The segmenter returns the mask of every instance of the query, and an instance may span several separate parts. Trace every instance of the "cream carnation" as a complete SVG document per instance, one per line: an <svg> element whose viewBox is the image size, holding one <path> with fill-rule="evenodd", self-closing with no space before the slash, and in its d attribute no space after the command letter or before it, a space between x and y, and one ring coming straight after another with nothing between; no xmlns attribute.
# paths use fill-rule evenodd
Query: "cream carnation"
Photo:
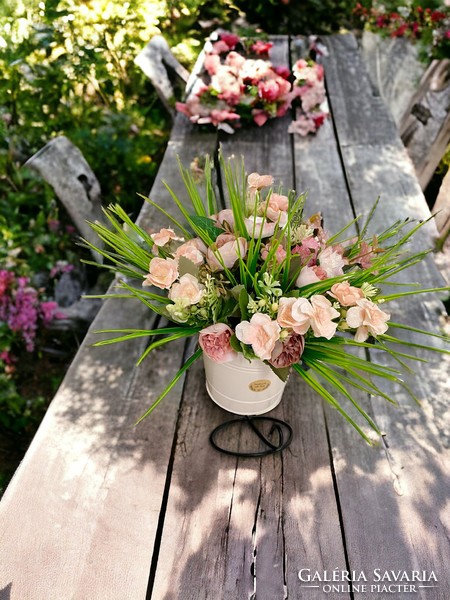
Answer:
<svg viewBox="0 0 450 600"><path fill-rule="evenodd" d="M268 360L270 359L276 343L279 338L281 328L276 321L272 321L268 315L260 313L256 313L251 318L250 322L244 320L236 326L236 337L245 344L251 345L256 356L262 360Z"/></svg>
<svg viewBox="0 0 450 600"><path fill-rule="evenodd" d="M180 278L179 283L174 283L169 292L168 297L173 301L180 299L186 300L190 305L197 304L203 296L205 292L205 287L201 284L199 282L197 278L191 274L187 273Z"/></svg>
<svg viewBox="0 0 450 600"><path fill-rule="evenodd" d="M364 298L364 292L359 288L352 286L347 282L343 282L332 285L329 295L336 299L341 305L346 307L351 306L355 306L358 300Z"/></svg>
<svg viewBox="0 0 450 600"><path fill-rule="evenodd" d="M348 309L346 317L346 322L350 328L356 328L355 340L358 342L363 342L371 335L376 336L385 333L388 328L387 322L390 318L390 314L383 312L378 306L368 299L361 299L357 301L357 305Z"/></svg>

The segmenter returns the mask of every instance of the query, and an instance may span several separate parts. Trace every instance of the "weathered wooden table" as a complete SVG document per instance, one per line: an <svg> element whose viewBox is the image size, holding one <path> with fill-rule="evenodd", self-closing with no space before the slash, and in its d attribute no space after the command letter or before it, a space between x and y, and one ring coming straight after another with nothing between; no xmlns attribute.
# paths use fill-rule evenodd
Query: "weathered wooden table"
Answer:
<svg viewBox="0 0 450 600"><path fill-rule="evenodd" d="M410 382L423 405L418 409L401 389L384 388L400 404L397 408L378 399L358 398L386 433L378 447L370 448L317 395L292 376L282 402L273 414L289 422L295 431L292 444L283 454L257 459L238 459L218 453L209 446L208 433L229 416L206 397L202 366L197 364L150 417L135 429L133 424L182 364L186 349L180 344L159 350L139 368L133 367L146 341L92 349L94 330L111 327L139 327L152 318L131 300L107 300L74 361L29 450L0 504L0 600L188 600L263 600L339 598L344 599L425 598L431 600L450 599L450 540L448 356L443 355L415 368L418 376ZM327 38L329 57L324 60L331 117L315 137L304 139L287 135L289 117L221 139L224 153L244 154L248 171L273 174L287 188L308 189L310 211L322 210L329 228L336 231L359 213L367 212L378 195L382 197L377 224L408 216L428 217L428 209L393 123L365 74L353 36ZM196 155L217 152L218 135L197 132L179 115L151 198L171 206L162 179L181 190L175 157L188 164ZM411 298L395 318L411 325L439 329L440 301L429 294ZM441 283L431 259L409 275L427 287ZM272 56L277 63L288 63L288 40L279 37ZM142 222L156 229L162 225L159 214L146 206L141 216ZM434 233L432 224L423 232L422 243L429 244Z"/></svg>

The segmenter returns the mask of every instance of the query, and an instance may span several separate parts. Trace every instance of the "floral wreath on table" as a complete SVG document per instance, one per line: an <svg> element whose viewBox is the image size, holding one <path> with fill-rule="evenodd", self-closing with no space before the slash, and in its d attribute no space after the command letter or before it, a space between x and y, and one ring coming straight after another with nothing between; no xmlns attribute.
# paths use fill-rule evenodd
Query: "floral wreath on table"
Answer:
<svg viewBox="0 0 450 600"><path fill-rule="evenodd" d="M197 125L213 125L228 133L233 133L235 129L245 124L255 123L260 127L270 119L284 116L293 105L294 101L298 101L300 114L297 120L290 124L289 132L305 136L309 133L315 133L324 122L328 115L327 103L325 98L324 71L322 66L310 58L300 59L294 64L292 73L287 66L274 67L267 57L274 43L261 40L245 40L232 33L224 32L217 34L217 40L211 39L205 46L205 55L202 73L185 103L177 102L175 107ZM326 48L314 40L309 48L316 54L326 54Z"/></svg>
<svg viewBox="0 0 450 600"><path fill-rule="evenodd" d="M292 191L287 196L273 190L273 176L254 173L246 176L243 164L239 167L219 156L229 208L220 210L214 189L211 160L206 159L203 189L198 188L190 170L179 166L191 205L189 209L169 186L165 184L182 217L177 220L150 198L145 199L172 221L174 228L167 227L152 233L134 223L119 205L110 206L106 213L112 228L96 223L90 224L109 249L96 248L113 266L102 265L141 283L138 288L124 280L118 285L124 292L110 296L136 298L156 314L172 322L169 326L151 330L139 329L106 330L99 333L116 333L115 337L97 342L98 346L145 337L152 339L139 362L160 346L184 338L199 335L199 346L139 421L150 413L168 393L188 368L204 353L214 362L228 362L240 354L249 360L260 360L271 367L280 378L286 380L290 369L345 417L369 443L371 439L338 398L347 399L377 434L382 435L375 422L348 390L353 389L392 401L374 381L376 377L396 382L414 396L402 379L400 370L364 359L348 350L355 349L384 351L405 368L404 359L424 360L396 349L397 345L420 347L450 353L447 349L409 343L388 333L388 329L403 329L449 341L448 337L393 322L385 306L391 301L425 292L446 290L450 288L416 289L387 294L381 289L385 283L395 287L392 277L426 257L427 251L405 252L405 246L423 225L406 218L389 225L376 236L368 233L376 204L357 235L346 236L346 231L360 219L355 219L333 236L325 230L320 212L305 218L305 194L298 196Z"/></svg>

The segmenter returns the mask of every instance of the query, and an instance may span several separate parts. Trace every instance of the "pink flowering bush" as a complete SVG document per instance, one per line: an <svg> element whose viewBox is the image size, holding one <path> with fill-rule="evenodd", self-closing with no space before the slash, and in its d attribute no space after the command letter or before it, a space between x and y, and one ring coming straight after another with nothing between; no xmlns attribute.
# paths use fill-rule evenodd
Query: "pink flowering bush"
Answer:
<svg viewBox="0 0 450 600"><path fill-rule="evenodd" d="M25 277L17 277L12 271L0 270L0 325L7 337L14 338L15 343L24 345L26 350L31 353L34 349L37 330L40 325L47 326L57 315L57 304L53 302L44 302L39 297L39 292L29 284L29 279Z"/></svg>
<svg viewBox="0 0 450 600"><path fill-rule="evenodd" d="M140 288L123 281L120 285L124 292L171 322L169 326L152 330L120 330L115 337L96 343L102 345L150 335L154 340L143 353L141 360L159 346L180 338L199 335L199 346L144 416L151 412L191 364L203 354L217 363L231 362L241 354L247 359L263 361L283 380L292 370L351 422L363 437L369 437L342 405L339 396L351 402L370 426L379 434L378 426L350 394L351 387L386 398L376 382L376 377L395 379L401 386L400 371L361 358L347 350L352 347L387 351L401 361L405 354L396 350L396 344L403 343L387 330L401 328L400 324L392 322L388 301L400 299L412 292L383 292L384 283L395 286L389 278L421 259L427 252L406 255L403 248L421 224L412 226L408 219L389 226L378 234L368 233L371 216L355 237L345 237L346 228L333 235L326 230L321 214L305 215L305 195L297 195L292 191L287 195L275 190L272 175L246 172L220 156L221 179L226 183L229 208L220 209L214 190L210 159L205 164L205 190L199 190L190 171L182 167L182 176L192 203L192 213L171 190L172 198L183 216L182 221L172 217L172 227L149 232L134 224L119 205L109 207L109 217L116 227L115 234L100 224L91 225L111 251L105 251L115 263L115 270L140 281ZM126 223L130 235L117 229L118 219ZM306 81L322 75L318 72L304 71ZM236 44L236 39L231 38L225 43Z"/></svg>
<svg viewBox="0 0 450 600"><path fill-rule="evenodd" d="M284 116L296 98L302 98L303 111L312 125L308 129L298 128L292 132L304 135L316 131L323 122L327 114L323 106L324 101L323 68L310 60L307 65L311 72L316 74L315 81L311 79L304 85L296 80L293 86L291 70L285 66L274 67L268 58L272 43L261 40L246 42L235 35L222 32L216 41L211 41L205 46L204 71L202 78L185 102L176 104L177 110L183 113L194 123L201 125L214 125L232 134L235 127L252 122L260 126L264 125L269 119Z"/></svg>

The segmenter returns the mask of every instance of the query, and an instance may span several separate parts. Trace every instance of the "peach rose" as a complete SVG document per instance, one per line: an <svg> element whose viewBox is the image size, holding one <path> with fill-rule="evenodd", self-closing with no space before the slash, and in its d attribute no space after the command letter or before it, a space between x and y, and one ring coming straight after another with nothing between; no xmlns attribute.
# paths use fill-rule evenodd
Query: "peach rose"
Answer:
<svg viewBox="0 0 450 600"><path fill-rule="evenodd" d="M279 305L277 317L277 321L280 326L283 327L292 329L295 333L304 335L310 327L310 320L309 316L311 312L311 306L309 301L304 298L286 298L282 297L279 301Z"/></svg>
<svg viewBox="0 0 450 600"><path fill-rule="evenodd" d="M263 188L272 186L275 179L270 175L260 175L255 172L248 175L247 184L250 192L254 192Z"/></svg>
<svg viewBox="0 0 450 600"><path fill-rule="evenodd" d="M310 298L312 309L309 315L311 326L315 337L325 337L326 339L330 339L335 335L338 323L332 321L341 314L334 308L328 299L321 295L315 295Z"/></svg>
<svg viewBox="0 0 450 600"><path fill-rule="evenodd" d="M173 283L179 276L177 262L171 258L164 259L156 257L150 261L149 272L144 281L142 286L147 286L154 285L162 289L169 289Z"/></svg>
<svg viewBox="0 0 450 600"><path fill-rule="evenodd" d="M361 289L350 285L348 282L344 282L340 283L334 284L331 288L329 295L336 299L342 306L354 306L357 304L357 300L364 298L364 294Z"/></svg>
<svg viewBox="0 0 450 600"><path fill-rule="evenodd" d="M160 246L164 246L172 240L178 240L180 239L176 234L171 228L163 228L158 232L150 235L155 245Z"/></svg>
<svg viewBox="0 0 450 600"><path fill-rule="evenodd" d="M225 233L218 236L215 243L217 250L215 251L211 248L207 248L206 259L208 264L212 271L220 271L226 268L232 268L238 259L240 257L245 258L247 251L247 242L243 237L236 238L233 234ZM220 255L222 262L217 258L216 254Z"/></svg>
<svg viewBox="0 0 450 600"><path fill-rule="evenodd" d="M217 214L216 219L217 224L223 227L225 226L225 223L228 224L229 228L233 229L235 224L234 214L233 213L232 209L223 209Z"/></svg>
<svg viewBox="0 0 450 600"><path fill-rule="evenodd" d="M249 236L255 239L261 238L265 238L273 235L275 231L276 223L266 221L263 217L255 216L257 217L244 218L244 223L246 227Z"/></svg>
<svg viewBox="0 0 450 600"><path fill-rule="evenodd" d="M218 323L202 329L199 334L199 344L205 354L212 360L218 363L223 363L232 361L238 354L231 348L230 339L233 333L232 329L224 323Z"/></svg>
<svg viewBox="0 0 450 600"><path fill-rule="evenodd" d="M356 328L355 340L358 342L363 342L368 338L370 334L374 336L382 334L386 332L388 328L387 322L390 318L390 314L383 312L378 306L368 299L358 299L356 305L348 309L346 317L346 322L351 329Z"/></svg>
<svg viewBox="0 0 450 600"><path fill-rule="evenodd" d="M188 300L189 305L197 304L203 296L205 292L205 287L201 284L199 282L197 278L191 274L187 273L180 278L179 283L174 283L171 288L168 295L169 299L175 302L178 299Z"/></svg>
<svg viewBox="0 0 450 600"><path fill-rule="evenodd" d="M251 345L256 356L262 360L268 360L270 359L276 343L279 338L281 328L276 321L272 321L268 315L260 313L256 313L251 318L250 322L244 320L236 326L236 337L245 344Z"/></svg>
<svg viewBox="0 0 450 600"><path fill-rule="evenodd" d="M178 258L182 256L186 258L198 266L202 265L204 262L204 255L198 246L200 245L193 239L179 246L174 253L174 257ZM206 245L205 247L205 253L206 251Z"/></svg>
<svg viewBox="0 0 450 600"><path fill-rule="evenodd" d="M289 201L287 196L274 193L272 193L268 201L263 203L263 207L266 211L266 215L269 220L274 222L278 222L280 226L285 226L287 222L288 217L287 212L289 205Z"/></svg>

